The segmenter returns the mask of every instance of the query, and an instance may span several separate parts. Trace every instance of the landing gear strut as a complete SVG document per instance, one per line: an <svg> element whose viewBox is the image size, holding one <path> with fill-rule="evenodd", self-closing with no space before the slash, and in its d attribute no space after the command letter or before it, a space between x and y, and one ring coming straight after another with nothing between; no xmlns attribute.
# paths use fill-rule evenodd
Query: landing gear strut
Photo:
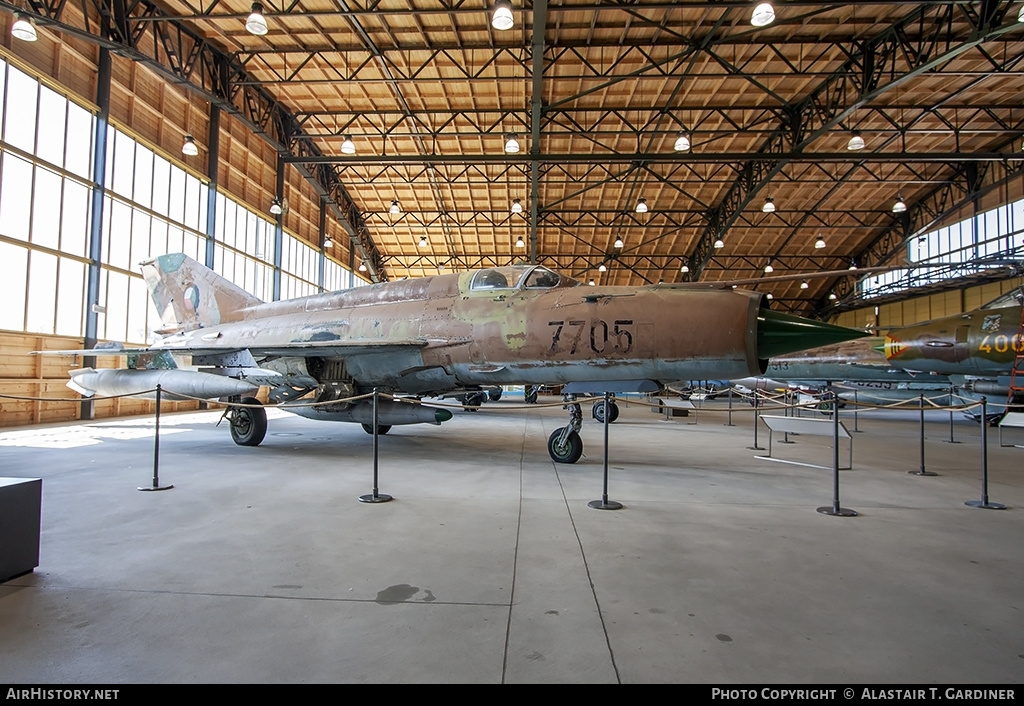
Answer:
<svg viewBox="0 0 1024 706"><path fill-rule="evenodd" d="M583 452L583 442L578 432L582 426L582 412L579 404L570 400L570 396L566 395L562 397L570 414L569 424L554 431L548 439L548 452L554 462L570 464L578 462Z"/></svg>

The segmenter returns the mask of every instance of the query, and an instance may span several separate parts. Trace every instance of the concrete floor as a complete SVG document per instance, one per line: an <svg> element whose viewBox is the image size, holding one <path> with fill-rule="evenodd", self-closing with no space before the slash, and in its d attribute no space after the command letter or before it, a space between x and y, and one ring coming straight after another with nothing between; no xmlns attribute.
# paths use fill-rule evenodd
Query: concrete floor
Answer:
<svg viewBox="0 0 1024 706"><path fill-rule="evenodd" d="M144 418L0 431L0 476L44 478L40 568L0 585L0 683L290 682L650 683L1015 684L1024 682L1024 448L999 448L995 430L989 436L989 500L1010 506L1002 511L966 507L982 495L979 425L934 411L926 419L926 466L934 478L907 474L920 468L917 412L862 412L857 417L853 469L841 472L841 506L860 513L847 519L815 512L833 504L832 471L755 457L750 408L735 411L731 427L722 404L670 422L633 403L611 427L609 499L625 504L618 512L591 509L587 502L602 499L602 427L585 414L586 456L575 466L554 465L546 455L546 437L566 419L561 408L522 408L511 399L457 415L442 426L395 427L380 443L379 488L393 503L359 503L373 488L371 438L357 425L316 422L272 411L270 432L260 448L235 447L215 412L162 417L159 480L175 487L163 492L138 492L152 482L153 424ZM772 449L777 458L830 465L832 439L802 435Z"/></svg>

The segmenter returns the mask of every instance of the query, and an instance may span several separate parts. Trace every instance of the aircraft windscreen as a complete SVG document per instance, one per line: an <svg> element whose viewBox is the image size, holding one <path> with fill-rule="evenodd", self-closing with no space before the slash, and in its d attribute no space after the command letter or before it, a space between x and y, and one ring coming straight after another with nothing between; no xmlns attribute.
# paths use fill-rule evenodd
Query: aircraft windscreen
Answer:
<svg viewBox="0 0 1024 706"><path fill-rule="evenodd" d="M508 289L515 287L517 285L522 272L510 267L502 267L483 270L476 273L473 278L471 285L471 290L485 290Z"/></svg>
<svg viewBox="0 0 1024 706"><path fill-rule="evenodd" d="M474 275L470 285L472 291L486 291L506 289L515 289L521 287L529 289L548 289L558 287L570 287L580 284L571 278L562 276L553 271L541 266L526 268L522 266L511 266L486 269L479 271Z"/></svg>
<svg viewBox="0 0 1024 706"><path fill-rule="evenodd" d="M537 267L527 277L525 284L526 288L552 288L558 286L561 280L560 276L556 273L543 267Z"/></svg>
<svg viewBox="0 0 1024 706"><path fill-rule="evenodd" d="M983 305L980 309L993 309L1014 306L1021 306L1024 301L1024 287L1019 287L1010 291Z"/></svg>

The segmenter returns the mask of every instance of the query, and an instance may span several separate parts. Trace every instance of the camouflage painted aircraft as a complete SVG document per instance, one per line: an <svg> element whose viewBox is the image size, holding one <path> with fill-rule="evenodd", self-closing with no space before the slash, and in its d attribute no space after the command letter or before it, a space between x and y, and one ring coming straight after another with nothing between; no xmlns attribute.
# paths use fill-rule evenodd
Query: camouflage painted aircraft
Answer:
<svg viewBox="0 0 1024 706"><path fill-rule="evenodd" d="M267 431L267 415L254 397L262 385L280 408L315 419L359 422L372 434L374 419L369 401L349 399L376 389L413 399L441 394L484 390L502 385L578 385L580 390L645 391L672 380L737 378L764 372L770 357L862 336L862 332L770 311L762 294L721 284L590 287L540 266L509 266L386 283L283 301L263 302L183 254L167 254L141 264L162 324L160 341L147 348L63 352L81 355L128 355L129 370L74 370L69 385L83 394L121 394L155 389L208 399L226 398L248 404L227 411L232 438L239 445L258 446ZM395 424L440 423L452 417L448 410L379 399L376 421L380 433ZM573 463L582 455L580 406L566 397L571 421L551 434L547 447L554 462ZM178 369L175 358L190 357L195 370Z"/></svg>
<svg viewBox="0 0 1024 706"><path fill-rule="evenodd" d="M864 401L898 401L915 397L925 392L948 391L952 383L947 376L924 372L907 371L890 364L883 352L884 337L872 336L779 356L771 360L764 376L733 381L736 385L751 389L760 388L773 389L793 387L823 388L831 387L842 397L852 397L853 392L864 393Z"/></svg>
<svg viewBox="0 0 1024 706"><path fill-rule="evenodd" d="M1022 309L1024 302L1024 286L1011 291L975 310L889 331L884 340L884 353L889 364L902 370L946 375L965 392L996 397L993 401L1022 402L1024 379L1024 321Z"/></svg>

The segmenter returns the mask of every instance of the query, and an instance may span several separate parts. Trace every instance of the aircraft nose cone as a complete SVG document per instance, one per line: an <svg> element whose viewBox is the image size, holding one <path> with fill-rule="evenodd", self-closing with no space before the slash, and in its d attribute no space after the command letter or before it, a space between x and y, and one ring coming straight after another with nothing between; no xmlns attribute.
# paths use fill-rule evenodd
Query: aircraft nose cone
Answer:
<svg viewBox="0 0 1024 706"><path fill-rule="evenodd" d="M867 336L866 332L763 309L758 315L757 348L759 359L767 359L788 353L815 348Z"/></svg>

